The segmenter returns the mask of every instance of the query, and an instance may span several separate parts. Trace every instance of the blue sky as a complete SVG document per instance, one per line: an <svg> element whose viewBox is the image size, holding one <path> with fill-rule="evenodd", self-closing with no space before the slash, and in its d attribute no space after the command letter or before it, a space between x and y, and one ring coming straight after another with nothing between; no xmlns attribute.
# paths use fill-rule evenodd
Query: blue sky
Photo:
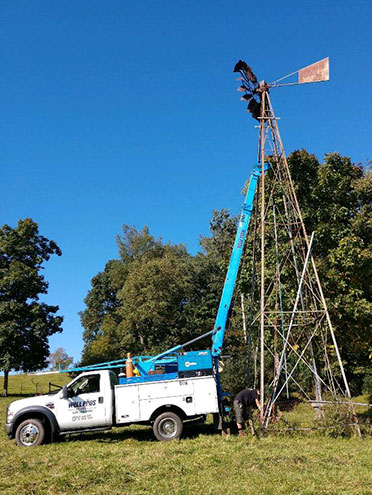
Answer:
<svg viewBox="0 0 372 495"><path fill-rule="evenodd" d="M184 243L193 254L197 251L199 234L207 234L212 209L229 208L237 214L242 200L240 192L256 159L257 137L255 122L245 111L232 70L239 57L252 66L259 79L273 80L325 57L330 56L331 82L274 90L272 98L287 153L302 147L322 158L325 152L337 151L363 163L372 158L372 106L369 90L372 78L372 3L368 1L292 1L152 0L131 2L124 0L90 1L1 0L1 74L0 223L15 226L19 218L31 217L39 223L41 234L56 240L64 254L53 259L46 266L45 275L50 284L47 302L60 305L60 312L65 318L63 333L50 338L51 350L62 346L77 360L82 349L81 328L78 315L92 278L109 259L117 256L115 238L124 222L142 228L146 224L154 235L175 243Z"/></svg>

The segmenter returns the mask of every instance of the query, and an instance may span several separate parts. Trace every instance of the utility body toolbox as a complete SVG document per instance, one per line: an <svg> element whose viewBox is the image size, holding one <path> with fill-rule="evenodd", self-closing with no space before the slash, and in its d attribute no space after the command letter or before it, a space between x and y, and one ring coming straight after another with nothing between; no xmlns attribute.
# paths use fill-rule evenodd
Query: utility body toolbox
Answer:
<svg viewBox="0 0 372 495"><path fill-rule="evenodd" d="M214 413L218 413L218 402L215 378L212 376L200 376L202 377L183 378L168 380L159 380L150 382L119 385L115 386L115 415L117 424L122 424L136 422L144 422L151 421L156 415L158 410L164 407L181 411L184 418Z"/></svg>

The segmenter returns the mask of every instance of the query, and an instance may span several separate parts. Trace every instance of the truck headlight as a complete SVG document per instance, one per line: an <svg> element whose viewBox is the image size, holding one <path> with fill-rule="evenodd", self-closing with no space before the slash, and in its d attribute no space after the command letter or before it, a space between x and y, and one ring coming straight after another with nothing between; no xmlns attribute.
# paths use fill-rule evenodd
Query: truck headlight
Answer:
<svg viewBox="0 0 372 495"><path fill-rule="evenodd" d="M14 415L14 412L9 409L9 407L8 405L6 412L6 423L9 423Z"/></svg>

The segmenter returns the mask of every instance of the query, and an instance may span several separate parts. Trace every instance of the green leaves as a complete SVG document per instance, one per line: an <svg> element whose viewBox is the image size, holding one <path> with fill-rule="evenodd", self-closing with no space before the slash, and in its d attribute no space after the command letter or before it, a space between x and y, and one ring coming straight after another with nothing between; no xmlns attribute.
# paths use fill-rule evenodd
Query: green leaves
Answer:
<svg viewBox="0 0 372 495"><path fill-rule="evenodd" d="M330 313L341 349L341 355L347 360L346 367L354 388L360 392L361 380L360 373L354 373L355 366L369 368L367 349L372 347L372 322L370 317L372 309L372 178L370 169L353 164L349 157L343 157L338 153L331 153L326 155L323 163L319 163L313 155L309 155L304 149L293 153L289 158L289 163L308 232L315 230L315 244L314 248L321 278ZM311 169L311 180L303 187L302 171Z"/></svg>
<svg viewBox="0 0 372 495"><path fill-rule="evenodd" d="M38 302L39 294L47 294L48 284L40 273L43 263L48 260L52 254L61 255L61 251L56 243L39 234L38 226L31 218L19 221L15 229L5 224L0 230L0 368L4 370L14 369L18 370L31 371L45 367L49 352L48 337L62 330L61 326L63 318L55 315L58 310L58 306L53 306Z"/></svg>

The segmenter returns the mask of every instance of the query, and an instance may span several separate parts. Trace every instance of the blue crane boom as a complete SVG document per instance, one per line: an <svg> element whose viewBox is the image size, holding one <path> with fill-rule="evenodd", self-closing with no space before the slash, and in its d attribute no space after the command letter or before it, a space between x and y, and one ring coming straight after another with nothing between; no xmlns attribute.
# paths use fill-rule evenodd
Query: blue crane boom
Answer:
<svg viewBox="0 0 372 495"><path fill-rule="evenodd" d="M245 243L247 232L252 211L254 198L260 173L260 168L256 167L252 172L245 198L242 208L233 248L225 281L216 319L215 326L215 332L212 339L212 356L215 358L221 354L228 315L236 282L237 275L239 270L241 258Z"/></svg>

